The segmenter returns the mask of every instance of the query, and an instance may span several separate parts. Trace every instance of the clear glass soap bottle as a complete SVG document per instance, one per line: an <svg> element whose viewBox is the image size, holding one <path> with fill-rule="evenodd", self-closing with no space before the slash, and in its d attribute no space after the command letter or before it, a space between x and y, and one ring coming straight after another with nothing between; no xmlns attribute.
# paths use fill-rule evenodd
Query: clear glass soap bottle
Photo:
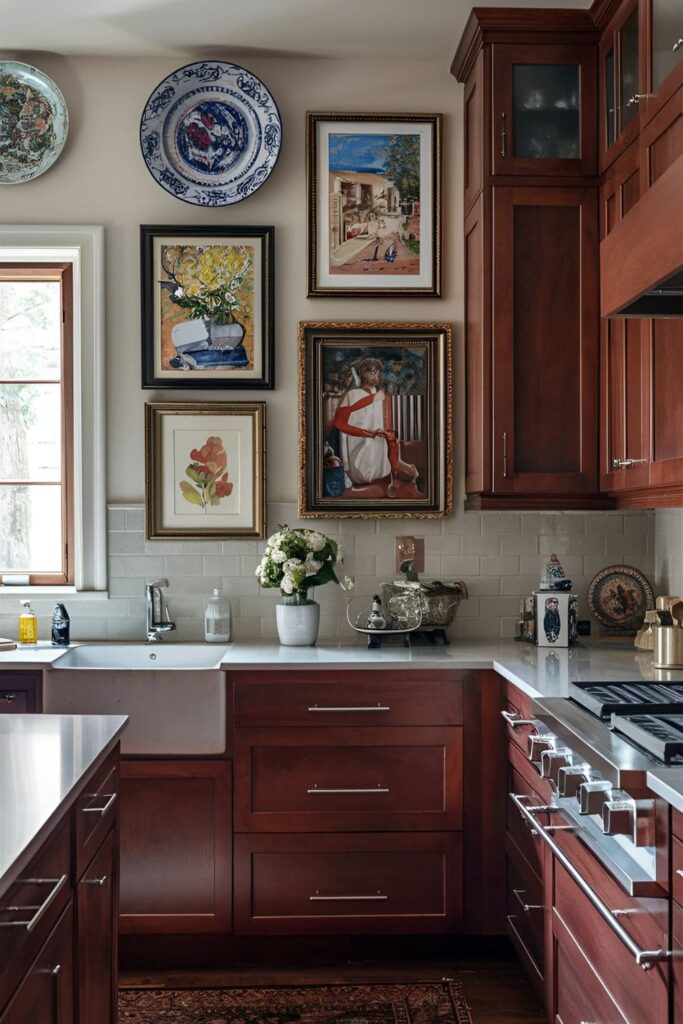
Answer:
<svg viewBox="0 0 683 1024"><path fill-rule="evenodd" d="M222 593L221 588L215 588L207 604L205 612L205 638L206 642L226 643L231 640L232 614L230 602Z"/></svg>

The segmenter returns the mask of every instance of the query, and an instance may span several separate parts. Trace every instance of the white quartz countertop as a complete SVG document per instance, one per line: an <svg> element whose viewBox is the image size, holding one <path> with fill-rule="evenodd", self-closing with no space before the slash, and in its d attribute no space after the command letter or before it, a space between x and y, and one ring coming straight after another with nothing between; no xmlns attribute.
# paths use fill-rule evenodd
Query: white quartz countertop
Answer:
<svg viewBox="0 0 683 1024"><path fill-rule="evenodd" d="M18 715L0 715L0 896L6 891L37 851L52 827L74 801L86 776L95 771L115 744L127 721L127 716Z"/></svg>

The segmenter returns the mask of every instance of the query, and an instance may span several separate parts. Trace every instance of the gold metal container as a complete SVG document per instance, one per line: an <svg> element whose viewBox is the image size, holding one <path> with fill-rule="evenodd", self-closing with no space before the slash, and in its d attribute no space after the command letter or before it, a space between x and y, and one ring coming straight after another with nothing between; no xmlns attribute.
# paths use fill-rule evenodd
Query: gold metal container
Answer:
<svg viewBox="0 0 683 1024"><path fill-rule="evenodd" d="M657 668L667 668L678 667L683 668L683 628L676 626L660 626L654 629L655 635L654 656L653 665Z"/></svg>

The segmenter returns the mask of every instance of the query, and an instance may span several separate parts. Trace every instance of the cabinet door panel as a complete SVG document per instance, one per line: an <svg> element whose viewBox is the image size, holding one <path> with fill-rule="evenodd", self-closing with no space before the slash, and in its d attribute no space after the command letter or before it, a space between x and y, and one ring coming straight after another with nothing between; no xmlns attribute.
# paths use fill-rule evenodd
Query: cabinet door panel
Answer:
<svg viewBox="0 0 683 1024"><path fill-rule="evenodd" d="M123 761L121 766L120 835L120 931L163 933L227 932L231 921L230 764L224 761Z"/></svg>
<svg viewBox="0 0 683 1024"><path fill-rule="evenodd" d="M563 939L555 943L556 997L555 1018L557 1024L576 1024L583 1021L598 1021L602 1024L625 1024L625 1019L611 999L601 982L572 941L563 931Z"/></svg>
<svg viewBox="0 0 683 1024"><path fill-rule="evenodd" d="M0 1017L0 1024L74 1024L73 906L71 902L49 937L36 960L23 980L6 1010Z"/></svg>
<svg viewBox="0 0 683 1024"><path fill-rule="evenodd" d="M650 470L650 485L670 485L683 483L683 433L680 428L680 419L671 412L678 409L683 388L683 320L660 318L651 320L651 349L653 397L652 406L652 462Z"/></svg>
<svg viewBox="0 0 683 1024"><path fill-rule="evenodd" d="M337 831L400 830L461 828L462 816L462 729L424 728L400 729L326 729L318 731L290 729L237 730L235 740L235 830L242 832Z"/></svg>
<svg viewBox="0 0 683 1024"><path fill-rule="evenodd" d="M596 172L596 149L594 128L596 85L596 56L593 47L504 44L495 44L493 50L494 94L492 144L493 174L546 175L590 175Z"/></svg>
<svg viewBox="0 0 683 1024"><path fill-rule="evenodd" d="M495 188L494 193L494 393L494 490L502 494L572 494L597 490L597 332L598 324L597 263L597 203L593 190L569 189Z"/></svg>
<svg viewBox="0 0 683 1024"><path fill-rule="evenodd" d="M116 902L116 845L115 834L112 830L100 850L88 867L78 885L77 893L78 949L78 1024L113 1024L116 1020Z"/></svg>
<svg viewBox="0 0 683 1024"><path fill-rule="evenodd" d="M344 934L441 933L458 930L462 914L462 836L458 833L430 833L409 835L397 834L309 835L244 835L235 837L235 929L237 934Z"/></svg>

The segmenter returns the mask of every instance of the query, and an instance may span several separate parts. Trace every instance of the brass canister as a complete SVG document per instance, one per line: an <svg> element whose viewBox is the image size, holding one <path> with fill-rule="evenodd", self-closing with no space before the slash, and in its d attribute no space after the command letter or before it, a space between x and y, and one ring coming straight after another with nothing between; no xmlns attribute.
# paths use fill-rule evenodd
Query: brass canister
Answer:
<svg viewBox="0 0 683 1024"><path fill-rule="evenodd" d="M671 626L660 626L655 628L655 640L653 665L657 668L683 667L683 628Z"/></svg>

